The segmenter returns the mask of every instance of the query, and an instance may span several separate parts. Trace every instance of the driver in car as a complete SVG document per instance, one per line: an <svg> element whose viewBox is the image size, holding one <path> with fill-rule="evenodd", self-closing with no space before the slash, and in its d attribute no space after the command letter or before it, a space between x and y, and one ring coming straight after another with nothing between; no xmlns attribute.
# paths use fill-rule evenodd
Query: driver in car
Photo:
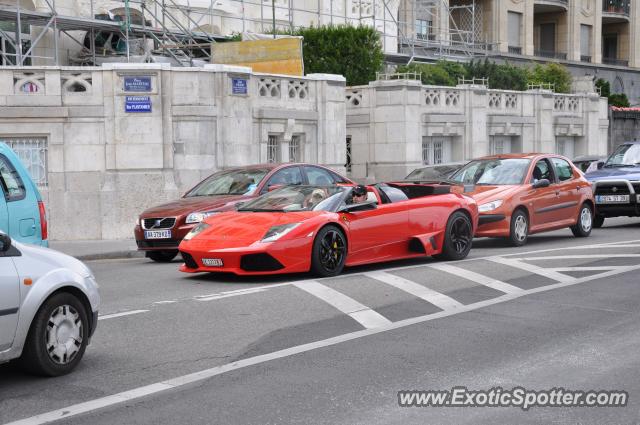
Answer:
<svg viewBox="0 0 640 425"><path fill-rule="evenodd" d="M351 204L358 204L363 203L367 201L367 191L365 186L361 185L356 185L353 189L351 193Z"/></svg>

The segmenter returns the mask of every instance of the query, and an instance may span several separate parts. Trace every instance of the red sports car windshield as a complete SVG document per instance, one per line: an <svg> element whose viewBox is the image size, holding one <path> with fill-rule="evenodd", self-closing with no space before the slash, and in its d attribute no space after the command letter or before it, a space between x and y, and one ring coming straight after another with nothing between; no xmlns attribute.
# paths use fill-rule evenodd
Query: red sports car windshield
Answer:
<svg viewBox="0 0 640 425"><path fill-rule="evenodd" d="M243 205L238 211L243 212L283 212L306 211L327 211L334 212L338 209L346 195L352 189L351 187L298 185L296 186L289 186L272 191Z"/></svg>
<svg viewBox="0 0 640 425"><path fill-rule="evenodd" d="M210 196L217 195L250 195L270 170L259 168L257 169L247 169L223 171L213 174L185 195L185 197Z"/></svg>

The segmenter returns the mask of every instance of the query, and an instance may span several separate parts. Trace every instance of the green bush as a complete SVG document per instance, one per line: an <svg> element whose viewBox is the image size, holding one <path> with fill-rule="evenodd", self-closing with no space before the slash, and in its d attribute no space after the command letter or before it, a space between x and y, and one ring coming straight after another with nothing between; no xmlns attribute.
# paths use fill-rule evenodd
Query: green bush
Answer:
<svg viewBox="0 0 640 425"><path fill-rule="evenodd" d="M555 92L560 93L569 93L571 89L572 77L571 75L565 66L555 63L547 63L546 65L536 64L530 73L529 78L529 83L534 84L546 84L548 83L553 84Z"/></svg>
<svg viewBox="0 0 640 425"><path fill-rule="evenodd" d="M466 69L467 78L484 78L488 79L488 84L491 89L514 90L526 90L529 77L529 73L527 68L514 66L508 63L502 64L497 64L486 59L483 61L472 61L467 64Z"/></svg>
<svg viewBox="0 0 640 425"><path fill-rule="evenodd" d="M611 93L610 90L610 83L603 79L601 78L597 80L596 79L595 86L600 89L601 96L604 97L609 97Z"/></svg>
<svg viewBox="0 0 640 425"><path fill-rule="evenodd" d="M421 74L421 80L423 84L430 85L453 86L458 85L458 76L464 76L464 68L458 64L450 62L441 61L435 64L413 63L409 65L404 65L397 68L396 72L400 73L415 72ZM452 64L457 65L459 69L456 68L446 64ZM447 69L451 71L450 73Z"/></svg>
<svg viewBox="0 0 640 425"><path fill-rule="evenodd" d="M630 103L628 97L623 93L618 94L616 93L611 93L610 88L610 83L606 80L601 78L595 81L595 86L600 88L600 92L602 97L608 97L608 103L610 106L625 107L629 107Z"/></svg>
<svg viewBox="0 0 640 425"><path fill-rule="evenodd" d="M629 107L630 103L625 93L620 93L618 94L610 94L608 97L608 101L609 105L619 107Z"/></svg>
<svg viewBox="0 0 640 425"><path fill-rule="evenodd" d="M304 37L303 44L304 65L306 73L323 73L340 74L345 76L347 85L363 85L376 79L376 73L382 69L384 56L379 35L374 28L366 26L329 26L302 28L295 30L292 34Z"/></svg>

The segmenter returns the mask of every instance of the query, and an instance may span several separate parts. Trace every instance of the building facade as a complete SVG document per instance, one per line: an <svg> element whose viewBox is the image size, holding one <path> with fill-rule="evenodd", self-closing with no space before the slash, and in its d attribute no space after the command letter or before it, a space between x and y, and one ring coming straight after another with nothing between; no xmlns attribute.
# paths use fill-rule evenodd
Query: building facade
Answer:
<svg viewBox="0 0 640 425"><path fill-rule="evenodd" d="M0 139L16 150L38 184L48 207L51 239L103 239L130 238L137 215L148 207L179 197L203 178L216 171L235 166L272 162L309 162L327 165L339 172L344 172L345 154L345 80L342 76L312 75L302 78L254 74L248 68L211 65L201 68L177 68L156 64L117 64L94 68L44 67L0 68Z"/></svg>
<svg viewBox="0 0 640 425"><path fill-rule="evenodd" d="M414 169L424 165L463 161L491 154L523 152L556 152L571 158L580 155L606 155L608 124L607 100L594 93L567 95L544 90L516 91L490 90L481 85L462 85L455 87L424 86L418 81L404 80L370 82L367 86L347 88L347 169L352 177L364 181L377 181L403 178Z"/></svg>

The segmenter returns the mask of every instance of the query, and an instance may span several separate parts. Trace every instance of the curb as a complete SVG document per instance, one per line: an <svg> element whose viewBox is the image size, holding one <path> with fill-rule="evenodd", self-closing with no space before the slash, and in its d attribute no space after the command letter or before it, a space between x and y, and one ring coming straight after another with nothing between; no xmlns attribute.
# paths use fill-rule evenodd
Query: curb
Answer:
<svg viewBox="0 0 640 425"><path fill-rule="evenodd" d="M125 259L140 258L144 258L145 256L144 252L140 251L131 251L116 251L100 253L92 254L81 255L77 255L67 254L71 255L77 259L83 261L108 260Z"/></svg>

